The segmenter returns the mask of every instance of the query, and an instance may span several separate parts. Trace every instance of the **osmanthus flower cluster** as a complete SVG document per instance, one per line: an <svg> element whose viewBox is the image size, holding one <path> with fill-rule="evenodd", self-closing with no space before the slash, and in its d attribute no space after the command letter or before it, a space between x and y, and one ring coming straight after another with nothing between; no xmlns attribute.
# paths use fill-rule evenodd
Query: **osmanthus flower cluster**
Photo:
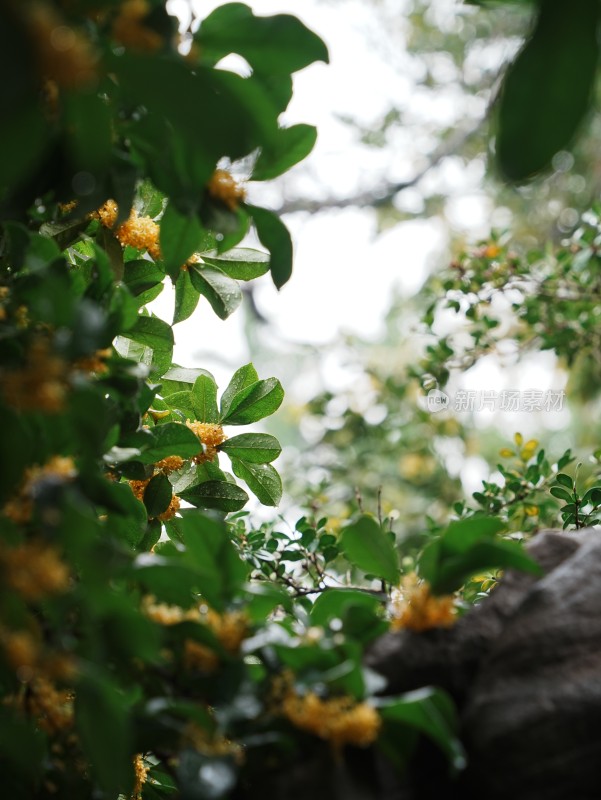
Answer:
<svg viewBox="0 0 601 800"><path fill-rule="evenodd" d="M395 630L406 629L418 632L440 627L451 627L456 619L455 610L455 598L451 595L436 596L432 592L427 582L421 581L415 573L411 573L405 576L398 589L394 590L391 597L390 609L391 617L391 628Z"/></svg>
<svg viewBox="0 0 601 800"><path fill-rule="evenodd" d="M177 524L176 515L183 501L189 505L226 512L240 511L248 501L248 493L235 481L240 478L263 505L276 506L283 492L281 478L272 463L282 451L279 442L271 434L250 432L228 437L223 426L249 425L276 411L283 399L283 389L276 378L261 380L251 363L237 370L217 403L217 384L205 370L174 368L167 372L159 393L155 394L138 430L131 432L117 445L109 449L104 456L108 477L119 486L127 484L134 497L141 502L149 520L146 543L148 547L160 539L163 523L167 523L167 533ZM219 462L220 453L228 456L234 474L223 471Z"/></svg>
<svg viewBox="0 0 601 800"><path fill-rule="evenodd" d="M274 713L283 715L296 727L329 742L337 752L345 745L367 747L375 742L383 722L374 707L364 702L359 702L347 695L322 698L312 691L301 694L293 686L293 675L286 671L275 677L273 689L273 701Z"/></svg>

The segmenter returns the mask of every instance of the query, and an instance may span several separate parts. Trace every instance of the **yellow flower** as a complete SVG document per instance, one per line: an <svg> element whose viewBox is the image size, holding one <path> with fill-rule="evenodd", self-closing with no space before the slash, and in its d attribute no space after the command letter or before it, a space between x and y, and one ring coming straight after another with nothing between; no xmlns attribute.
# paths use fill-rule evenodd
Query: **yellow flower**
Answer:
<svg viewBox="0 0 601 800"><path fill-rule="evenodd" d="M106 348L97 351L90 355L79 358L73 364L73 369L80 372L89 373L102 374L108 370L105 360L111 356L112 352L112 348Z"/></svg>
<svg viewBox="0 0 601 800"><path fill-rule="evenodd" d="M236 654L239 650L242 642L248 634L248 618L245 612L241 611L226 611L221 614L209 608L201 619L213 632L225 650L232 654Z"/></svg>
<svg viewBox="0 0 601 800"><path fill-rule="evenodd" d="M186 668L192 670L197 669L206 673L211 673L215 671L219 665L220 661L219 656L207 646L193 639L186 639L184 646L184 664Z"/></svg>
<svg viewBox="0 0 601 800"><path fill-rule="evenodd" d="M129 49L142 52L154 52L162 47L163 40L159 33L146 26L144 22L151 10L147 0L126 0L122 5L112 25L112 35L115 40Z"/></svg>
<svg viewBox="0 0 601 800"><path fill-rule="evenodd" d="M294 726L329 742L337 750L348 744L360 747L367 747L377 739L381 726L381 720L376 710L366 702L359 702L346 695L324 699L312 691L305 694L298 694L292 685L292 678L289 673L284 673L274 683L274 710L288 719Z"/></svg>
<svg viewBox="0 0 601 800"><path fill-rule="evenodd" d="M54 456L44 465L40 466L36 465L27 469L24 476L23 482L16 496L8 501L2 510L3 514L17 524L24 524L30 520L33 509L33 502L32 497L37 485L48 477L58 477L65 481L72 480L77 474L74 462L70 457Z"/></svg>
<svg viewBox="0 0 601 800"><path fill-rule="evenodd" d="M41 76L51 79L59 86L69 89L75 89L90 85L96 81L98 59L91 42L83 32L68 25L49 4L42 2L26 3L26 22Z"/></svg>
<svg viewBox="0 0 601 800"><path fill-rule="evenodd" d="M184 621L188 621L199 622L201 617L199 609L193 608L185 610L179 606L162 603L156 603L153 596L149 595L142 599L142 611L149 619L158 624L168 626L178 624Z"/></svg>
<svg viewBox="0 0 601 800"><path fill-rule="evenodd" d="M142 800L143 785L145 784L150 767L146 765L142 754L136 754L133 760L135 781L131 796L131 800Z"/></svg>
<svg viewBox="0 0 601 800"><path fill-rule="evenodd" d="M178 470L182 468L185 462L181 457L177 456L169 456L155 463L155 468L158 470L168 474L174 471Z"/></svg>
<svg viewBox="0 0 601 800"><path fill-rule="evenodd" d="M200 464L209 461L213 461L216 457L218 452L217 447L224 442L227 438L221 425L187 420L186 424L196 435L203 446L202 452L193 458L195 463Z"/></svg>
<svg viewBox="0 0 601 800"><path fill-rule="evenodd" d="M31 341L27 354L25 367L5 372L0 378L0 387L8 405L20 411L41 411L49 413L57 413L63 409L66 393L67 363L53 352L49 341L45 337L38 336Z"/></svg>
<svg viewBox="0 0 601 800"><path fill-rule="evenodd" d="M208 756L231 756L237 764L241 764L244 760L244 752L241 745L215 733L210 733L196 723L190 722L185 728L183 734L183 743Z"/></svg>
<svg viewBox="0 0 601 800"><path fill-rule="evenodd" d="M132 210L128 219L114 231L115 236L122 246L128 245L140 251L147 251L154 260L161 260L161 253L159 241L160 231L159 225L149 217L139 217L136 211ZM118 214L118 207L114 200L108 200L105 204L90 216L99 220L104 227L112 229L116 222Z"/></svg>
<svg viewBox="0 0 601 800"><path fill-rule="evenodd" d="M29 326L30 322L28 310L27 306L21 304L15 311L14 316L17 327L21 329L25 329Z"/></svg>
<svg viewBox="0 0 601 800"><path fill-rule="evenodd" d="M525 506L524 510L526 515L532 517L538 516L539 510L538 506L534 505L528 505L530 506Z"/></svg>
<svg viewBox="0 0 601 800"><path fill-rule="evenodd" d="M438 627L449 627L455 623L455 601L452 595L435 596L431 592L428 583L420 580L414 572L404 577L400 587L393 594L391 605L391 630L407 629L419 632Z"/></svg>
<svg viewBox="0 0 601 800"><path fill-rule="evenodd" d="M207 185L207 192L211 197L227 206L231 211L235 211L239 204L245 200L246 192L244 188L238 185L229 172L218 168L213 174Z"/></svg>
<svg viewBox="0 0 601 800"><path fill-rule="evenodd" d="M47 733L54 734L71 729L74 723L74 710L73 706L74 696L72 690L59 690L51 681L43 677L37 677L30 684L30 696L28 700L28 705L30 712L37 720L38 726Z"/></svg>
<svg viewBox="0 0 601 800"><path fill-rule="evenodd" d="M27 600L36 601L49 595L65 592L69 586L69 571L67 566L61 559L57 551L52 545L34 540L15 547L0 549L0 562L5 574L5 582L15 591Z"/></svg>
<svg viewBox="0 0 601 800"><path fill-rule="evenodd" d="M436 465L434 459L430 456L417 453L405 453L399 461L399 470L402 476L408 480L413 480L417 478L425 478L433 473Z"/></svg>
<svg viewBox="0 0 601 800"><path fill-rule="evenodd" d="M484 248L482 255L486 258L491 259L498 257L501 252L501 248L495 244L491 244Z"/></svg>
<svg viewBox="0 0 601 800"><path fill-rule="evenodd" d="M153 596L148 596L143 599L142 608L143 612L153 621L159 624L168 626L178 624L185 621L190 621L206 625L215 635L224 649L233 656L238 653L242 642L248 634L248 617L244 611L226 611L219 613L205 606L201 608L195 607L185 610L178 606L155 602ZM186 652L193 661L197 656L200 661L205 657L204 646L190 639L190 647L186 646Z"/></svg>
<svg viewBox="0 0 601 800"><path fill-rule="evenodd" d="M28 631L12 631L0 629L0 643L4 651L5 658L9 665L16 671L25 669L30 671L30 675L39 660L39 645L35 638Z"/></svg>

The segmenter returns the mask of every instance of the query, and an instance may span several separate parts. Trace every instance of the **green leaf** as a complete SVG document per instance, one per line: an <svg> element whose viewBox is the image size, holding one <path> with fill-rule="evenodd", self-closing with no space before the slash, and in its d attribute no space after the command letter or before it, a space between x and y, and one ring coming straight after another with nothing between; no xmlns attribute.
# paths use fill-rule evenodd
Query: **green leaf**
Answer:
<svg viewBox="0 0 601 800"><path fill-rule="evenodd" d="M193 287L208 300L215 313L222 319L227 319L240 305L242 298L241 290L236 282L225 274L222 270L211 266L200 267L196 265L190 265L188 270Z"/></svg>
<svg viewBox="0 0 601 800"><path fill-rule="evenodd" d="M115 224L120 225L127 219L133 206L140 174L138 167L129 153L122 152L113 148L111 155L111 162L109 167L107 185L108 190L107 194L115 201L118 207L118 212Z"/></svg>
<svg viewBox="0 0 601 800"><path fill-rule="evenodd" d="M281 499L282 493L282 484L280 476L273 466L269 464L247 463L236 458L230 456L234 473L238 477L245 481L250 489L264 506L277 506Z"/></svg>
<svg viewBox="0 0 601 800"><path fill-rule="evenodd" d="M74 172L87 172L98 180L102 178L108 168L112 149L112 123L110 107L98 92L85 91L67 92L62 100L64 118L63 122L66 139L65 143L69 154L70 165Z"/></svg>
<svg viewBox="0 0 601 800"><path fill-rule="evenodd" d="M213 376L207 370L200 368L187 368L176 365L172 365L170 369L164 373L161 383L163 397L178 391L191 390L193 384L200 375L205 375L214 380Z"/></svg>
<svg viewBox="0 0 601 800"><path fill-rule="evenodd" d="M39 729L33 728L33 721L18 713L16 709L7 707L3 704L0 708L0 758L2 758L5 786L11 786L13 774L18 772L23 788L30 783L32 778L37 780L44 771L47 760L46 754L47 736ZM16 792L13 796L26 797L28 792Z"/></svg>
<svg viewBox="0 0 601 800"><path fill-rule="evenodd" d="M574 460L574 456L572 455L571 450L567 450L558 461L557 464L558 469L562 469L568 464Z"/></svg>
<svg viewBox="0 0 601 800"><path fill-rule="evenodd" d="M139 316L135 326L127 332L127 338L149 347L154 351L171 352L173 348L174 340L172 328L167 323L155 316Z"/></svg>
<svg viewBox="0 0 601 800"><path fill-rule="evenodd" d="M160 244L162 257L167 273L175 284L183 265L191 255L197 250L203 237L203 228L197 216L193 214L182 215L170 201L160 221Z"/></svg>
<svg viewBox="0 0 601 800"><path fill-rule="evenodd" d="M230 410L233 400L239 393L259 380L257 372L252 363L250 363L241 367L235 372L223 393L220 406L222 419L226 418Z"/></svg>
<svg viewBox="0 0 601 800"><path fill-rule="evenodd" d="M247 503L249 498L245 491L235 484L228 481L210 480L193 486L179 493L180 498L198 507L216 509L227 512L239 511Z"/></svg>
<svg viewBox="0 0 601 800"><path fill-rule="evenodd" d="M143 105L148 112L128 129L134 150L142 161L154 185L177 200L179 211L198 209L202 193L219 159L226 155L233 160L247 155L271 135L278 112L265 91L256 80L243 78L225 70L214 70L198 64L193 70L180 59L174 59L167 53L140 54L128 51L111 53L105 60L107 70L116 74L122 98L135 107Z"/></svg>
<svg viewBox="0 0 601 800"><path fill-rule="evenodd" d="M192 283L188 270L182 270L178 275L175 286L175 301L173 321L173 325L188 319L193 313L197 307L200 295L198 291Z"/></svg>
<svg viewBox="0 0 601 800"><path fill-rule="evenodd" d="M134 296L141 295L164 281L164 274L158 266L153 262L145 259L141 259L128 262L124 269L124 282Z"/></svg>
<svg viewBox="0 0 601 800"><path fill-rule="evenodd" d="M137 555L133 563L133 577L161 601L189 607L193 599L193 592L198 591L200 582L204 579L202 573L190 564L185 562L180 552L174 559L148 552ZM210 581L210 576L205 580Z"/></svg>
<svg viewBox="0 0 601 800"><path fill-rule="evenodd" d="M592 487L586 491L582 498L581 503L582 507L588 503L592 503L594 505L598 505L601 501L601 487Z"/></svg>
<svg viewBox="0 0 601 800"><path fill-rule="evenodd" d="M475 517L464 520L460 520L450 523L442 535L441 542L444 552L460 553L468 551L474 543L485 537L491 537L507 527L502 520L492 517Z"/></svg>
<svg viewBox="0 0 601 800"><path fill-rule="evenodd" d="M170 422L155 426L151 429L152 437L152 442L142 453L138 460L147 464L156 462L173 455L177 455L184 459L190 458L200 453L200 445L197 436L184 424Z"/></svg>
<svg viewBox="0 0 601 800"><path fill-rule="evenodd" d="M291 75L282 73L275 73L255 72L254 77L259 80L277 107L281 112L286 110L292 98L293 90L293 81Z"/></svg>
<svg viewBox="0 0 601 800"><path fill-rule="evenodd" d="M277 177L305 158L313 150L317 137L317 131L314 126L303 124L298 124L287 128L280 129L275 142L261 152L253 170L252 179L258 181L269 180Z"/></svg>
<svg viewBox="0 0 601 800"><path fill-rule="evenodd" d="M214 423L219 422L219 412L217 402L217 385L213 379L204 375L197 378L192 389L192 402L195 415L195 419L201 422Z"/></svg>
<svg viewBox="0 0 601 800"><path fill-rule="evenodd" d="M227 3L214 11L203 21L195 38L200 46L202 58L213 64L230 53L237 53L245 58L254 70L266 74L291 73L301 69L318 60L328 62L327 48L320 38L294 16L281 14L267 17L256 17L247 5L240 3Z"/></svg>
<svg viewBox="0 0 601 800"><path fill-rule="evenodd" d="M393 542L373 517L364 514L354 523L343 529L340 538L340 545L343 552L348 561L358 567L366 573L374 575L392 584L398 583L400 572L398 554Z"/></svg>
<svg viewBox="0 0 601 800"><path fill-rule="evenodd" d="M21 186L34 172L53 144L53 137L49 136L48 125L48 120L42 112L42 106L38 101L24 107L11 109L11 114L7 114L3 124L2 139L2 151L0 155L0 185L13 190ZM29 49L27 43L23 49L26 54Z"/></svg>
<svg viewBox="0 0 601 800"><path fill-rule="evenodd" d="M138 185L137 194L140 204L137 210L141 216L148 216L154 219L160 215L164 207L164 195L155 188L149 180L144 180Z"/></svg>
<svg viewBox="0 0 601 800"><path fill-rule="evenodd" d="M508 543L510 551L516 543L495 538L495 534L504 529L507 524L495 517L476 516L468 519L452 522L441 535L425 547L419 558L419 574L430 583L433 593L447 593L459 588L470 575L479 570L503 565L489 562L492 557L504 561L513 557L501 546ZM524 564L534 564L518 544L519 554L512 550L517 562L524 558ZM487 564L479 564L483 559ZM520 568L517 563L511 565Z"/></svg>
<svg viewBox="0 0 601 800"><path fill-rule="evenodd" d="M251 221L244 204L232 210L214 201L206 204L203 210L207 213L207 223L219 233L220 237L214 244L212 249L216 249L219 255L229 252L240 244L248 233Z"/></svg>
<svg viewBox="0 0 601 800"><path fill-rule="evenodd" d="M502 172L511 181L522 181L550 165L553 155L570 144L583 118L590 106L598 62L599 48L597 33L601 10L601 4L587 0L574 0L568 7L553 0L542 0L534 32L508 70L502 87L496 143L497 159Z"/></svg>
<svg viewBox="0 0 601 800"><path fill-rule="evenodd" d="M318 626L327 626L332 619L342 619L347 609L354 606L360 606L376 612L381 605L381 600L373 594L355 589L339 588L330 588L319 595L312 608L310 614L312 624Z"/></svg>
<svg viewBox="0 0 601 800"><path fill-rule="evenodd" d="M249 281L263 275L269 271L269 255L261 251L249 248L234 248L218 256L202 253L202 260L207 264L218 268L232 279Z"/></svg>
<svg viewBox="0 0 601 800"><path fill-rule="evenodd" d="M272 435L259 433L248 433L235 436L227 440L220 446L220 450L230 456L247 462L259 464L269 463L276 459L281 453L281 446L276 438Z"/></svg>
<svg viewBox="0 0 601 800"><path fill-rule="evenodd" d="M98 782L105 790L113 795L120 793L127 793L133 782L131 735L126 699L116 686L108 679L103 676L82 676L78 682L75 697L75 717L78 735L84 751L90 762L92 770Z"/></svg>
<svg viewBox="0 0 601 800"><path fill-rule="evenodd" d="M252 621L259 624L264 624L266 620L276 607L281 606L287 611L291 612L292 608L291 598L284 587L275 582L263 581L262 582L250 583L245 587L246 594L249 595L245 608Z"/></svg>
<svg viewBox="0 0 601 800"><path fill-rule="evenodd" d="M9 498L23 478L23 471L32 461L36 446L35 430L26 424L24 416L3 406L2 412L3 432L0 438L0 503L4 503Z"/></svg>
<svg viewBox="0 0 601 800"><path fill-rule="evenodd" d="M167 395L163 400L170 409L180 411L185 419L189 419L191 420L195 418L195 413L192 401L192 393L188 390L183 390Z"/></svg>
<svg viewBox="0 0 601 800"><path fill-rule="evenodd" d="M178 533L186 547L186 557L205 577L201 589L208 602L214 607L220 609L234 598L246 580L248 573L248 566L242 561L229 537L227 528L222 522L195 511L185 510L178 525Z"/></svg>
<svg viewBox="0 0 601 800"><path fill-rule="evenodd" d="M62 251L78 239L79 235L89 224L89 219L73 218L68 218L65 220L54 222L45 222L40 226L39 233L53 239Z"/></svg>
<svg viewBox="0 0 601 800"><path fill-rule="evenodd" d="M167 510L171 502L173 493L171 484L167 476L160 472L151 479L144 490L143 501L147 511L149 518L155 518Z"/></svg>
<svg viewBox="0 0 601 800"><path fill-rule="evenodd" d="M289 231L284 224L273 212L254 206L247 205L248 210L252 217L259 240L271 254L270 269L274 284L279 289L288 281L292 273L293 247Z"/></svg>
<svg viewBox="0 0 601 800"><path fill-rule="evenodd" d="M568 475L564 473L558 473L555 478L558 483L572 491L574 484L573 479Z"/></svg>
<svg viewBox="0 0 601 800"><path fill-rule="evenodd" d="M470 576L485 570L513 568L540 576L543 572L539 564L528 555L520 542L495 537L487 540L486 539L473 543L469 549L454 555L448 553L440 555L436 569L430 582L431 590L436 594L449 594L460 588ZM420 574L424 574L420 559Z"/></svg>
<svg viewBox="0 0 601 800"><path fill-rule="evenodd" d="M445 692L436 688L426 687L395 698L376 699L378 711L385 725L389 723L407 725L426 735L440 747L447 757L454 772L459 771L465 767L466 761L464 750L458 737L458 720L452 700Z"/></svg>
<svg viewBox="0 0 601 800"><path fill-rule="evenodd" d="M549 491L555 497L570 503L573 501L573 498L570 492L569 492L564 488L560 486L552 486Z"/></svg>
<svg viewBox="0 0 601 800"><path fill-rule="evenodd" d="M127 331L134 327L138 319L140 295L136 301L122 283L113 288L111 299L109 302L109 317L107 323L110 327L111 331L127 334ZM156 297L162 290L162 284L159 284L154 290Z"/></svg>
<svg viewBox="0 0 601 800"><path fill-rule="evenodd" d="M227 424L238 425L243 425L255 422L274 413L280 406L284 396L284 392L279 381L275 377L264 380L259 380L243 389L233 396L229 404L229 409L225 415L222 414L222 421Z"/></svg>

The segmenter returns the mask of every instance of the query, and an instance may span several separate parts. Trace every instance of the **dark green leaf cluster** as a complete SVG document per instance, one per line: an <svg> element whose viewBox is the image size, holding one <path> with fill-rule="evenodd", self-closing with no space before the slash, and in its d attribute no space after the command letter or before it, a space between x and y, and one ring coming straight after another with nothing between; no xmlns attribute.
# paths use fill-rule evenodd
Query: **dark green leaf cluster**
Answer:
<svg viewBox="0 0 601 800"><path fill-rule="evenodd" d="M560 472L555 477L557 483L550 488L550 493L564 503L560 510L562 516L564 529L573 526L577 529L592 526L599 523L599 514L601 510L601 487L593 486L587 489L582 496L578 493L575 478Z"/></svg>
<svg viewBox="0 0 601 800"><path fill-rule="evenodd" d="M504 178L515 182L524 182L549 167L555 154L570 147L592 105L599 64L599 28L601 7L597 1L579 0L566 7L551 0L543 0L533 5L532 24L524 44L504 75L495 112L496 162Z"/></svg>
<svg viewBox="0 0 601 800"><path fill-rule="evenodd" d="M126 222L140 180L149 180L169 201L162 218L160 241L164 271L175 281L185 260L202 247L222 253L239 243L253 220L259 238L271 252L273 280L279 288L290 277L292 252L289 233L272 212L244 204L245 193L218 164L254 159L253 180L264 181L281 174L307 155L315 143L315 130L306 124L283 128L278 121L291 99L293 73L318 60L328 61L328 53L322 41L293 16L257 17L243 3L226 4L205 18L188 40L177 33L177 19L167 13L163 2L98 4L93 8L84 0L64 6L48 1L42 3L4 4L1 14L4 72L19 73L19 81L3 84L1 103L12 111L4 127L0 168L2 218L22 220L33 204L46 223L58 221L47 213L58 202L77 202L77 212L83 216L111 199L118 205L117 224ZM228 274L220 263L207 265L205 273L194 271L196 290L206 296L222 317L236 307ZM246 78L215 65L230 52L245 58L253 71ZM51 38L56 30L62 31L64 41L57 43ZM237 270L247 276L254 268L246 266ZM163 210L155 207L153 217Z"/></svg>

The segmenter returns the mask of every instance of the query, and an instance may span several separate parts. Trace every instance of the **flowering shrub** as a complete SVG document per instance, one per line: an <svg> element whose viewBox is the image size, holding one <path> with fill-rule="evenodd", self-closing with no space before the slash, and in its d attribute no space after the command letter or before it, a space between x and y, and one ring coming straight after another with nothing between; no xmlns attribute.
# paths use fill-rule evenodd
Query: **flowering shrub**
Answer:
<svg viewBox="0 0 601 800"><path fill-rule="evenodd" d="M291 756L305 747L343 759L347 747L369 748L386 735L386 722L373 696L379 685L360 665L365 643L387 627L384 593L323 591L310 616L292 577L275 564L278 534L258 549L241 513L251 492L266 506L279 504L282 482L272 463L282 450L273 435L253 431L232 435L231 426L250 426L276 411L284 394L277 378L261 379L251 363L237 370L220 397L213 377L206 370L173 364L174 328L147 308L169 279L176 287L174 325L193 314L202 295L221 319L231 315L242 299L239 284L269 272L279 288L291 274L292 245L284 224L271 212L250 204L237 165L245 158L253 181L274 178L309 153L316 136L310 125L280 126L278 119L291 97L291 74L328 54L322 42L293 16L257 17L243 4L224 5L183 34L160 0L93 3L30 0L1 7L4 53L19 81L3 83L4 101L10 103L0 164L0 410L5 430L0 447L0 692L0 760L4 790L15 796L90 797L226 797L234 791L253 796L269 775L282 775ZM245 78L215 65L231 51L247 59L253 74ZM252 222L265 251L239 246ZM451 716L440 721L438 736L454 741ZM423 703L447 702L434 690ZM273 575L263 568L272 557Z"/></svg>
<svg viewBox="0 0 601 800"><path fill-rule="evenodd" d="M454 521L429 531L428 545L402 562L389 520L362 513L343 526L309 514L284 533L276 523L252 525L244 510L251 492L264 506L278 506L283 484L273 464L282 450L275 436L254 430L232 435L231 427L254 425L279 409L284 390L276 377L260 378L252 363L237 368L221 395L209 372L173 363L174 326L194 314L202 296L222 320L234 312L243 298L239 284L269 273L279 289L293 268L291 237L275 213L249 203L242 175L255 182L278 177L311 151L316 131L308 125L281 126L279 120L291 97L291 74L328 55L321 40L293 16L258 17L243 3L225 4L181 34L163 0L26 0L1 5L4 121L0 167L0 551L0 766L4 790L10 797L203 798L275 796L297 758L351 772L358 754L368 773L380 757L401 774L421 733L433 739L455 772L465 763L452 704L445 693L430 686L415 694L383 698L384 680L363 665L363 654L376 637L390 629L420 631L452 625L471 593L457 594L470 576L506 567L538 571L519 543L497 535L511 528L511 509L520 506L529 517L542 483L556 481L555 498L569 499L564 518L591 519L599 503L594 491L581 496L533 445L522 447L520 469L506 471L507 487L484 487L479 509L456 506ZM175 286L175 314L171 325L148 309L168 280ZM252 73L245 78L218 65L232 51L247 60ZM264 250L244 246L251 223ZM420 460L402 466L408 477L420 473Z"/></svg>

